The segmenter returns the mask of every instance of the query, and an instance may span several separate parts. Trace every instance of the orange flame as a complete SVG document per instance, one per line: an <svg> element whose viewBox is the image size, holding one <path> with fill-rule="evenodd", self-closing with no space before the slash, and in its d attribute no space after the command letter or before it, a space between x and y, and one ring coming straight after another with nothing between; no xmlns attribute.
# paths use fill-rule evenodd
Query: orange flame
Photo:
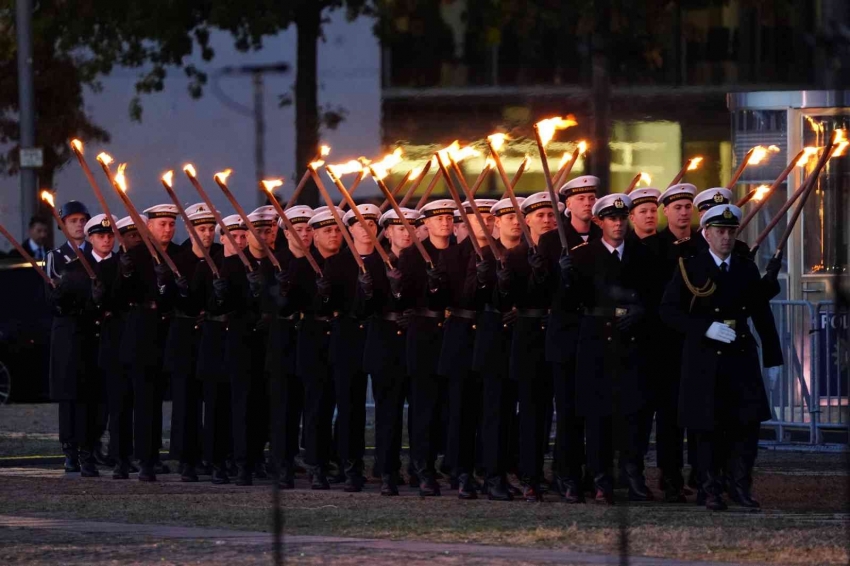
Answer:
<svg viewBox="0 0 850 566"><path fill-rule="evenodd" d="M692 171L697 169L700 165L704 158L700 156L689 159L689 164L687 168L687 171Z"/></svg>
<svg viewBox="0 0 850 566"><path fill-rule="evenodd" d="M545 148L554 136L556 131L566 129L577 125L577 122L573 116L570 115L565 118L559 117L555 117L542 120L536 123L535 127L539 132L542 144Z"/></svg>
<svg viewBox="0 0 850 566"><path fill-rule="evenodd" d="M457 163L461 162L461 161L470 157L475 157L481 154L471 146L466 146L459 149L449 149L446 153Z"/></svg>
<svg viewBox="0 0 850 566"><path fill-rule="evenodd" d="M520 164L524 166L524 169L525 172L529 171L532 167L533 162L530 156L526 154L523 159L522 163Z"/></svg>
<svg viewBox="0 0 850 566"><path fill-rule="evenodd" d="M78 139L71 139L70 144L78 153L82 154L83 152L83 143Z"/></svg>
<svg viewBox="0 0 850 566"><path fill-rule="evenodd" d="M809 161L812 157L818 153L819 149L818 147L807 146L803 148L803 154L798 160L796 164L797 167L804 167Z"/></svg>
<svg viewBox="0 0 850 566"><path fill-rule="evenodd" d="M352 160L341 164L330 164L326 166L328 170L334 177L338 179L343 175L353 173L360 173L363 169L363 164L357 160Z"/></svg>
<svg viewBox="0 0 850 566"><path fill-rule="evenodd" d="M261 181L262 186L268 193L272 193L275 188L282 186L285 182L279 178L277 179L265 179Z"/></svg>
<svg viewBox="0 0 850 566"><path fill-rule="evenodd" d="M846 135L846 130L842 129L834 130L834 142L836 148L832 153L831 157L843 156L850 142L848 142Z"/></svg>
<svg viewBox="0 0 850 566"><path fill-rule="evenodd" d="M329 155L331 150L330 146L326 145L321 145L319 154L321 157L325 157Z"/></svg>
<svg viewBox="0 0 850 566"><path fill-rule="evenodd" d="M421 175L424 170L424 166L420 166L422 167L418 167L411 170L408 179L410 181L412 181L416 179Z"/></svg>
<svg viewBox="0 0 850 566"><path fill-rule="evenodd" d="M756 191L752 198L754 200L759 201L763 200L770 190L770 185L761 185L756 188Z"/></svg>
<svg viewBox="0 0 850 566"><path fill-rule="evenodd" d="M495 151L499 151L503 146L506 140L510 139L507 134L501 133L496 133L488 136L487 138Z"/></svg>
<svg viewBox="0 0 850 566"><path fill-rule="evenodd" d="M803 117L808 121L810 126L814 132L819 133L823 133L825 130L825 123L816 121L808 115Z"/></svg>
<svg viewBox="0 0 850 566"><path fill-rule="evenodd" d="M773 145L766 148L762 146L757 146L750 150L750 156L747 162L747 165L756 165L758 164L767 157L769 153L774 153L780 151L779 147Z"/></svg>
<svg viewBox="0 0 850 566"><path fill-rule="evenodd" d="M383 179L389 174L390 170L402 161L402 148L396 148L391 154L387 154L378 162L371 164L370 168L374 176L378 179Z"/></svg>
<svg viewBox="0 0 850 566"><path fill-rule="evenodd" d="M101 153L97 155L96 159L100 162L105 165L109 165L113 162L113 158L108 154L104 152L101 152Z"/></svg>
<svg viewBox="0 0 850 566"><path fill-rule="evenodd" d="M55 203L54 198L52 193L46 190L42 190L40 194L42 200L51 206L51 207L55 207Z"/></svg>
<svg viewBox="0 0 850 566"><path fill-rule="evenodd" d="M169 170L161 177L162 181L170 187L174 186L173 185L173 171Z"/></svg>
<svg viewBox="0 0 850 566"><path fill-rule="evenodd" d="M191 164L185 164L183 168L184 172L185 172L191 177L196 177L196 171L193 165Z"/></svg>
<svg viewBox="0 0 850 566"><path fill-rule="evenodd" d="M558 169L560 169L569 162L572 158L572 153L568 152L565 152L562 157L558 164Z"/></svg>
<svg viewBox="0 0 850 566"><path fill-rule="evenodd" d="M647 173L645 172L641 172L639 182L643 182L648 186L652 185L651 184L652 180L651 176Z"/></svg>
<svg viewBox="0 0 850 566"><path fill-rule="evenodd" d="M214 179L223 184L225 184L227 179L232 173L232 169L227 168L224 171L218 172L214 175Z"/></svg>
<svg viewBox="0 0 850 566"><path fill-rule="evenodd" d="M484 165L485 169L491 169L497 166L495 160L490 157L489 157L485 159L485 163Z"/></svg>
<svg viewBox="0 0 850 566"><path fill-rule="evenodd" d="M579 151L579 155L582 155L586 153L588 147L588 143L585 141L580 141L578 144Z"/></svg>
<svg viewBox="0 0 850 566"><path fill-rule="evenodd" d="M127 183L124 171L127 165L126 163L119 164L117 172L114 177L115 182L123 192L127 193Z"/></svg>
<svg viewBox="0 0 850 566"><path fill-rule="evenodd" d="M324 160L318 160L309 163L308 167L314 170L316 170L323 165L324 165Z"/></svg>

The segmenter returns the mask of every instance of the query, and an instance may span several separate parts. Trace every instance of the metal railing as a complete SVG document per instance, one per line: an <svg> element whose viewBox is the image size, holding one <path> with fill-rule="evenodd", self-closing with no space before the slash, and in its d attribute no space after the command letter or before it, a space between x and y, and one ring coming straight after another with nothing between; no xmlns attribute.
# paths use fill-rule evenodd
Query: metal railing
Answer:
<svg viewBox="0 0 850 566"><path fill-rule="evenodd" d="M799 442L794 432L807 433L809 445L826 444L825 434L838 433L830 443L850 444L850 371L848 339L848 312L837 311L833 302L812 303L807 301L770 301L782 347L784 364L772 383L769 371L763 371L764 382L773 418L762 425L776 429L776 439L778 443Z"/></svg>

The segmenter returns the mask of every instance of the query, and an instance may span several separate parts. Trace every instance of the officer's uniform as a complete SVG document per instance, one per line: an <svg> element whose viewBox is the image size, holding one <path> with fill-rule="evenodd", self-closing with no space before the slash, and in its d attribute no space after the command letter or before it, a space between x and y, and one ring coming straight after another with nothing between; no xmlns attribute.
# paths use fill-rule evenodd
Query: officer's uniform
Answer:
<svg viewBox="0 0 850 566"><path fill-rule="evenodd" d="M575 249L572 258L575 269L575 280L571 285L574 297L584 312L580 325L576 375L576 400L577 414L586 418L588 467L593 472L597 502L613 503L613 487L611 477L614 447L614 432L618 433L620 457L626 460L630 498L637 500L651 499L651 494L646 487L641 464L643 456L640 438L642 415L648 396L647 377L650 360L647 352L653 343L652 333L662 282L655 277L659 272L653 255L641 244L623 242L615 248L603 238ZM629 196L622 194L612 194L598 199L593 208L594 217L626 216L630 203Z"/></svg>
<svg viewBox="0 0 850 566"><path fill-rule="evenodd" d="M758 354L759 344L750 332L750 318L761 340L762 364L766 369L782 365L781 347L767 298L763 295L758 270L751 260L734 254L723 260L709 250L681 263L665 292L660 312L665 322L684 336L684 344L679 409L679 425L698 432L698 464L707 507L717 510L725 509L717 473L725 463L728 449L733 498L750 508L759 506L750 495L752 469L756 455L760 423L771 417L760 369ZM740 209L731 204L713 207L702 217L701 226L738 226L741 215Z"/></svg>

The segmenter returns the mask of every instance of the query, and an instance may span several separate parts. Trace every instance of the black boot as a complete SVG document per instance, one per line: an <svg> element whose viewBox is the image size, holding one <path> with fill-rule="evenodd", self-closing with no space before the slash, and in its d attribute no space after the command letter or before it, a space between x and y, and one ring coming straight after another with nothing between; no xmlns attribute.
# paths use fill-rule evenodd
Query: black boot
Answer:
<svg viewBox="0 0 850 566"><path fill-rule="evenodd" d="M135 464L132 460L128 458L126 461L128 468L129 473L133 474L134 473L139 473L140 471L140 467Z"/></svg>
<svg viewBox="0 0 850 566"><path fill-rule="evenodd" d="M686 499L684 493L684 480L680 474L662 474L660 481L661 488L664 493L664 501L667 503L685 503Z"/></svg>
<svg viewBox="0 0 850 566"><path fill-rule="evenodd" d="M180 465L181 469L180 478L181 482L190 483L198 482L199 481L195 466L194 464L182 463Z"/></svg>
<svg viewBox="0 0 850 566"><path fill-rule="evenodd" d="M340 484L345 483L346 479L345 470L344 465L340 462L332 461L333 470L328 469L325 472L329 484Z"/></svg>
<svg viewBox="0 0 850 566"><path fill-rule="evenodd" d="M431 496L441 496L440 487L436 479L434 470L429 468L425 462L415 462L417 474L420 480L419 487L420 496L428 497Z"/></svg>
<svg viewBox="0 0 850 566"><path fill-rule="evenodd" d="M646 484L645 477L642 470L635 464L628 464L625 466L626 478L628 485L628 495L630 501L650 501L654 500L654 496Z"/></svg>
<svg viewBox="0 0 850 566"><path fill-rule="evenodd" d="M139 474L138 479L143 482L156 482L156 473L154 464L149 464L141 463L141 466Z"/></svg>
<svg viewBox="0 0 850 566"><path fill-rule="evenodd" d="M99 476L96 460L91 449L80 449L79 454L81 476L87 478Z"/></svg>
<svg viewBox="0 0 850 566"><path fill-rule="evenodd" d="M233 478L237 477L239 469L234 459L229 459L226 463L226 471L229 477Z"/></svg>
<svg viewBox="0 0 850 566"><path fill-rule="evenodd" d="M562 495L566 503L572 504L583 503L585 502L585 496L583 491L580 487L578 481L572 478L561 479Z"/></svg>
<svg viewBox="0 0 850 566"><path fill-rule="evenodd" d="M195 472L197 476L206 475L212 475L213 471L213 466L206 462L199 462L195 467Z"/></svg>
<svg viewBox="0 0 850 566"><path fill-rule="evenodd" d="M216 485L230 484L230 480L226 465L224 462L219 464L214 464L213 467L211 482Z"/></svg>
<svg viewBox="0 0 850 566"><path fill-rule="evenodd" d="M459 489L458 487L458 498L468 500L478 499L476 482L472 474L465 473L458 474Z"/></svg>
<svg viewBox="0 0 850 566"><path fill-rule="evenodd" d="M687 486L692 489L698 489L702 487L699 481L699 475L695 467L691 467L688 477Z"/></svg>
<svg viewBox="0 0 850 566"><path fill-rule="evenodd" d="M81 470L79 459L79 451L76 443L62 443L62 449L65 456L64 465L64 469L65 473L79 473Z"/></svg>
<svg viewBox="0 0 850 566"><path fill-rule="evenodd" d="M722 488L718 477L711 472L703 472L703 477L702 488L705 494L705 507L712 511L726 511L728 507L722 497Z"/></svg>
<svg viewBox="0 0 850 566"><path fill-rule="evenodd" d="M407 467L407 471L409 479L408 483L409 487L413 488L417 488L420 484L420 479L413 463L414 462L410 462Z"/></svg>
<svg viewBox="0 0 850 566"><path fill-rule="evenodd" d="M312 475L311 490L330 490L330 483L327 477L324 469L320 466L315 466L312 471Z"/></svg>
<svg viewBox="0 0 850 566"><path fill-rule="evenodd" d="M543 497L539 483L535 478L526 477L522 479L522 495L525 500L531 502L543 501Z"/></svg>
<svg viewBox="0 0 850 566"><path fill-rule="evenodd" d="M237 477L235 481L235 485L240 486L249 486L253 485L252 469L250 465L246 464L238 464L238 472Z"/></svg>
<svg viewBox="0 0 850 566"><path fill-rule="evenodd" d="M595 492L594 499L597 504L610 505L614 504L613 482L609 474L597 474L594 478L594 482Z"/></svg>
<svg viewBox="0 0 850 566"><path fill-rule="evenodd" d="M283 462L278 467L279 472L278 481L279 488L287 490L294 489L294 464L291 462Z"/></svg>
<svg viewBox="0 0 850 566"><path fill-rule="evenodd" d="M125 460L119 460L113 469L112 478L116 480L129 479L129 467L128 460L124 459Z"/></svg>
<svg viewBox="0 0 850 566"><path fill-rule="evenodd" d="M385 474L381 476L382 483L380 492L382 496L398 496L399 494L395 476L394 474Z"/></svg>
<svg viewBox="0 0 850 566"><path fill-rule="evenodd" d="M268 473L267 468L265 462L261 460L254 465L253 472L253 476L258 479L268 479Z"/></svg>
<svg viewBox="0 0 850 566"><path fill-rule="evenodd" d="M94 448L93 453L97 466L98 465L106 467L111 468L117 465L116 459L110 456L102 451L102 444L98 442Z"/></svg>
<svg viewBox="0 0 850 566"><path fill-rule="evenodd" d="M508 488L507 481L504 475L489 476L486 481L486 488L488 499L495 501L513 501L513 496Z"/></svg>
<svg viewBox="0 0 850 566"><path fill-rule="evenodd" d="M363 461L350 460L345 462L344 467L345 480L344 485L344 491L350 493L360 492L362 491L365 480L362 473Z"/></svg>
<svg viewBox="0 0 850 566"><path fill-rule="evenodd" d="M171 472L170 467L159 460L157 460L154 465L154 469L156 474L170 474Z"/></svg>
<svg viewBox="0 0 850 566"><path fill-rule="evenodd" d="M752 483L751 471L742 459L738 458L733 464L732 469L732 479L729 486L729 493L732 500L744 507L752 509L760 509L760 503L752 497L751 489Z"/></svg>

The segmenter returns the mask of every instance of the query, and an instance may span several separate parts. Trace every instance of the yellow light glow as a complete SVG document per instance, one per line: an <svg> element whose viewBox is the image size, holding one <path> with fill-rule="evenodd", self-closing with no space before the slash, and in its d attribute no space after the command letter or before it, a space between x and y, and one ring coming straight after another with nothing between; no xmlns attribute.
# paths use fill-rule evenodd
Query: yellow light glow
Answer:
<svg viewBox="0 0 850 566"><path fill-rule="evenodd" d="M836 157L844 155L850 142L848 142L846 135L846 130L842 129L834 131L834 144L837 144L835 149L830 157Z"/></svg>
<svg viewBox="0 0 850 566"><path fill-rule="evenodd" d="M214 179L220 183L225 184L227 179L232 173L232 169L227 168L224 171L218 172L214 175Z"/></svg>
<svg viewBox="0 0 850 566"><path fill-rule="evenodd" d="M558 169L560 169L569 162L572 158L572 153L568 152L565 152L560 160L558 164Z"/></svg>
<svg viewBox="0 0 850 566"><path fill-rule="evenodd" d="M360 173L363 169L363 164L357 160L348 160L350 161L340 164L328 164L326 167L332 175L338 179L343 175L353 173Z"/></svg>
<svg viewBox="0 0 850 566"><path fill-rule="evenodd" d="M127 193L127 184L126 177L124 172L126 168L127 164L126 163L122 163L118 165L118 169L114 177L115 182L121 190L122 192Z"/></svg>
<svg viewBox="0 0 850 566"><path fill-rule="evenodd" d="M757 201L763 200L770 190L770 185L761 185L756 188L756 191L752 198Z"/></svg>
<svg viewBox="0 0 850 566"><path fill-rule="evenodd" d="M101 152L101 153L97 155L96 159L105 165L109 165L113 162L113 158L108 154L104 152Z"/></svg>
<svg viewBox="0 0 850 566"><path fill-rule="evenodd" d="M696 170L700 166L702 161L703 161L703 157L697 156L699 157L690 158L689 163L687 170L690 171Z"/></svg>
<svg viewBox="0 0 850 566"><path fill-rule="evenodd" d="M70 143L73 148L78 152L81 154L83 153L83 143L78 139L72 139Z"/></svg>
<svg viewBox="0 0 850 566"><path fill-rule="evenodd" d="M652 185L651 184L652 180L651 176L647 173L645 172L641 172L639 182L643 182L648 186Z"/></svg>
<svg viewBox="0 0 850 566"><path fill-rule="evenodd" d="M819 149L820 148L808 146L803 148L803 154L798 160L796 164L797 167L804 167L812 157L818 153Z"/></svg>
<svg viewBox="0 0 850 566"><path fill-rule="evenodd" d="M490 157L488 157L485 161L484 167L487 169L495 168L496 164L495 160Z"/></svg>
<svg viewBox="0 0 850 566"><path fill-rule="evenodd" d="M763 146L757 146L752 149L748 160L746 165L757 165L767 157L769 153L779 152L780 150L777 146L773 145L766 148Z"/></svg>
<svg viewBox="0 0 850 566"><path fill-rule="evenodd" d="M324 160L319 160L309 163L308 167L311 169L316 170L319 168L324 165Z"/></svg>
<svg viewBox="0 0 850 566"><path fill-rule="evenodd" d="M579 155L581 155L585 154L588 148L588 143L585 141L580 141L578 145L579 151Z"/></svg>
<svg viewBox="0 0 850 566"><path fill-rule="evenodd" d="M162 181L171 188L173 185L173 171L169 169L162 177Z"/></svg>
<svg viewBox="0 0 850 566"><path fill-rule="evenodd" d="M510 139L507 134L501 133L497 133L488 136L487 138L495 151L499 151L503 146L506 140Z"/></svg>
<svg viewBox="0 0 850 566"><path fill-rule="evenodd" d="M397 148L391 153L386 155L378 162L371 164L370 168L374 176L378 179L384 179L389 174L390 170L401 162L403 153L401 148Z"/></svg>
<svg viewBox="0 0 850 566"><path fill-rule="evenodd" d="M412 181L418 178L422 173L424 169L424 166L416 168L415 168L411 170L409 175L408 178L409 181Z"/></svg>
<svg viewBox="0 0 850 566"><path fill-rule="evenodd" d="M545 148L554 136L556 131L566 129L577 125L577 122L574 117L570 115L565 118L561 117L555 117L542 120L536 123L535 126L539 132L542 143Z"/></svg>
<svg viewBox="0 0 850 566"><path fill-rule="evenodd" d="M42 200L48 204L52 207L55 207L55 202L53 196L53 194L46 190L42 190L40 194Z"/></svg>
<svg viewBox="0 0 850 566"><path fill-rule="evenodd" d="M480 156L480 152L476 150L471 146L466 146L459 149L451 149L446 152L456 163L460 163L463 160L472 157Z"/></svg>
<svg viewBox="0 0 850 566"><path fill-rule="evenodd" d="M185 164L183 168L184 172L185 172L191 177L196 177L196 171L193 165L191 164Z"/></svg>
<svg viewBox="0 0 850 566"><path fill-rule="evenodd" d="M262 186L267 192L272 193L274 189L283 185L284 183L283 179L277 178L279 179L265 179L261 181Z"/></svg>
<svg viewBox="0 0 850 566"><path fill-rule="evenodd" d="M320 155L321 157L325 157L329 155L331 150L330 146L326 145L321 145L320 148Z"/></svg>

